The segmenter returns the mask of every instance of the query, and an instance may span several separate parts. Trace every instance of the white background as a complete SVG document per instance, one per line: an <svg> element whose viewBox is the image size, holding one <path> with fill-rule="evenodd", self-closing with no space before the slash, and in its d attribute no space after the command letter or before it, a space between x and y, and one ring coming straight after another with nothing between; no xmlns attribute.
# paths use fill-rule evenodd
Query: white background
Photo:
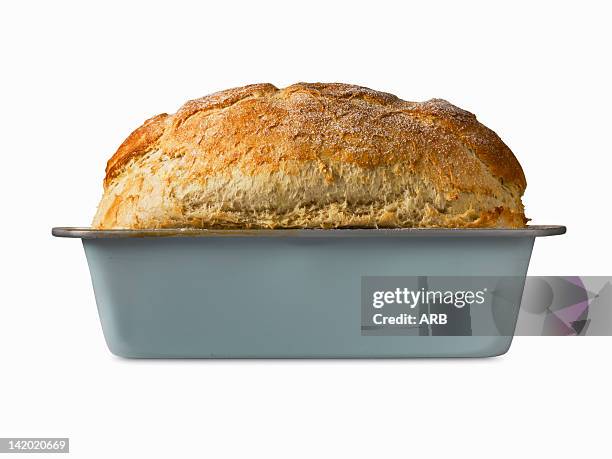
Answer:
<svg viewBox="0 0 612 459"><path fill-rule="evenodd" d="M568 235L536 241L530 274L544 275L612 275L610 241L611 93L611 15L605 2L347 2L237 2L223 1L187 5L180 2L16 2L0 6L1 226L2 285L0 315L0 436L70 436L73 457L464 457L571 457L610 457L610 338L517 338L507 356L487 360L349 361L126 361L110 355L104 343L80 241L51 238L51 226L89 224L101 195L104 164L122 140L145 119L160 112L174 112L185 100L233 86L266 81L282 86L298 81L343 81L388 91L410 101L441 97L473 112L504 139L522 163L529 183L524 202L534 223L567 224Z"/></svg>

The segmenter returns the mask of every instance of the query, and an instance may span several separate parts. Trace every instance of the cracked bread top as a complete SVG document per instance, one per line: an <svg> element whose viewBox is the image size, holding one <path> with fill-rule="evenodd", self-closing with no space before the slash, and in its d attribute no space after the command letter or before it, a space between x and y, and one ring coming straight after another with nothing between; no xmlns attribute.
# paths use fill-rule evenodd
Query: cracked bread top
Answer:
<svg viewBox="0 0 612 459"><path fill-rule="evenodd" d="M185 103L174 115L162 114L149 119L126 139L107 164L103 196L92 225L97 228L332 228L355 227L523 227L526 222L521 198L526 186L524 174L512 152L495 133L478 122L474 115L438 98L421 103L404 101L390 94L348 84L299 83L280 90L268 83L226 90Z"/></svg>

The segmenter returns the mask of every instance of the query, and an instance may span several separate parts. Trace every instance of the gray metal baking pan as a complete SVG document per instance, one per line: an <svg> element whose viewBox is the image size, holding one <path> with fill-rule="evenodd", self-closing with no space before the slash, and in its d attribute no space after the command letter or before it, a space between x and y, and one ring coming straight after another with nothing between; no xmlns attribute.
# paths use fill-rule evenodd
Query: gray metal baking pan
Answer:
<svg viewBox="0 0 612 459"><path fill-rule="evenodd" d="M423 229L235 230L160 229L152 230L106 230L60 227L52 229L53 236L82 239L89 267L103 332L110 351L119 356L131 358L397 358L420 357L483 357L501 355L509 349L520 305L523 287L535 238L563 234L567 229L562 226L532 226L521 229ZM503 314L508 325L503 332L462 336L372 336L363 333L361 299L363 277L493 276L520 279ZM471 311L471 320L475 323L492 315L485 305Z"/></svg>

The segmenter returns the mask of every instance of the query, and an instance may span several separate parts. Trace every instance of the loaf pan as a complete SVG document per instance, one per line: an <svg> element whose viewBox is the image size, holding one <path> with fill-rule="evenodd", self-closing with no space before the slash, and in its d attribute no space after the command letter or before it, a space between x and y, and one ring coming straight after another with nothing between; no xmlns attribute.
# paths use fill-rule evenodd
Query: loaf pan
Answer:
<svg viewBox="0 0 612 459"><path fill-rule="evenodd" d="M54 236L82 239L89 267L103 332L110 351L119 356L131 358L395 358L418 357L484 357L504 354L511 344L525 279L535 238L563 234L564 226L533 226L522 229L347 229L325 230L105 230L59 227L52 230ZM467 336L379 335L363 330L362 283L364 278L393 278L399 276L423 279L440 276L491 276L519 279L503 314L507 325L500 333L477 333ZM471 320L475 323L491 315L486 305L471 311Z"/></svg>

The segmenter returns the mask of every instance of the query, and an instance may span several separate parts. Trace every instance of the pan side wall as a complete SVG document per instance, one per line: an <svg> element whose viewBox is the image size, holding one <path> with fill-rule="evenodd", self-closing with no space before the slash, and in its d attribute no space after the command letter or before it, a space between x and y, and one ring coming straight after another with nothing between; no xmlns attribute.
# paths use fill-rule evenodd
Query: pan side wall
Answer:
<svg viewBox="0 0 612 459"><path fill-rule="evenodd" d="M414 238L210 238L169 238L95 239L83 240L105 338L111 352L119 356L135 358L388 358L411 357L483 357L503 354L508 350L513 336L361 336L361 276L526 276L534 237ZM516 317L519 307L509 315Z"/></svg>

